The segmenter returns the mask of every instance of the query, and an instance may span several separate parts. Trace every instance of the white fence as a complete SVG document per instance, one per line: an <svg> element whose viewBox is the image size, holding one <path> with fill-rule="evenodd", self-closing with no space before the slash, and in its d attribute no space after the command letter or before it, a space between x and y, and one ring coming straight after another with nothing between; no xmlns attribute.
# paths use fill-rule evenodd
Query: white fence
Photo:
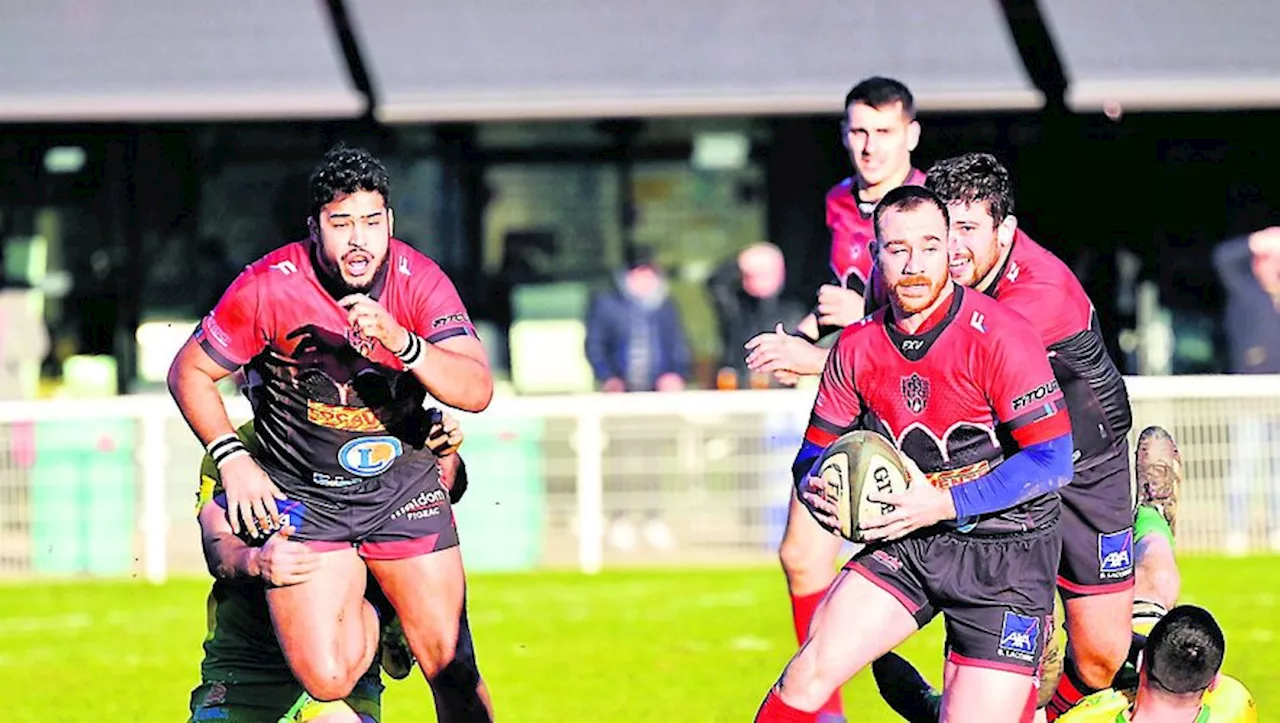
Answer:
<svg viewBox="0 0 1280 723"><path fill-rule="evenodd" d="M785 518L791 460L800 439L812 399L812 390L500 398L482 415L462 415L472 486L457 510L465 557L471 570L576 567L591 573L607 566L766 563L773 557ZM166 395L0 404L0 575L141 575L158 582L170 574L202 574L199 537L192 513L202 451ZM1180 441L1186 473L1178 531L1180 550L1222 550L1232 534L1259 552L1280 543L1271 526L1280 523L1280 492L1275 489L1280 453L1280 377L1207 377L1141 377L1128 380L1135 413L1134 437L1147 424L1165 425ZM234 418L248 412L239 399L231 401Z"/></svg>

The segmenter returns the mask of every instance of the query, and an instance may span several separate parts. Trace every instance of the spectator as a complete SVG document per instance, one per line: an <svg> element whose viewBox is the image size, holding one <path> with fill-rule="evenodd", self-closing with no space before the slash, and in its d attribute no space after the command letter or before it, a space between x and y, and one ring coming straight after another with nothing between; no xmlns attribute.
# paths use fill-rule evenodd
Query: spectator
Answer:
<svg viewBox="0 0 1280 723"><path fill-rule="evenodd" d="M750 387L778 386L769 374L753 374L747 369L745 343L760 333L771 331L779 324L792 329L805 315L807 310L801 303L783 296L786 271L784 256L778 247L768 242L759 242L741 251L734 260L723 264L707 283L719 321L722 352L717 386L724 388Z"/></svg>
<svg viewBox="0 0 1280 723"><path fill-rule="evenodd" d="M1229 350L1230 372L1238 374L1280 374L1280 227L1272 227L1221 244L1214 250L1214 262L1228 296L1224 324ZM1271 549L1280 551L1280 496L1275 487L1278 472L1277 453L1280 448L1280 419L1243 405L1233 424L1228 491L1228 525L1227 550L1233 554L1245 554L1249 546L1249 499L1251 488L1260 479L1269 498L1268 525Z"/></svg>
<svg viewBox="0 0 1280 723"><path fill-rule="evenodd" d="M586 324L586 355L604 392L683 390L690 368L690 354L681 320L651 249L644 247L628 248L626 269L617 275L614 288L596 294L591 301ZM605 483L606 541L621 552L632 552L642 540L657 551L668 552L676 548L677 542L666 520L663 489L665 477L660 461L673 458L672 440L664 435L633 435L624 443L612 443L604 461Z"/></svg>
<svg viewBox="0 0 1280 723"><path fill-rule="evenodd" d="M617 275L615 288L596 294L591 302L586 323L586 355L597 381L605 392L638 391L678 391L684 388L691 364L689 348L677 309L669 296L667 284L648 247L633 247L628 250L626 270Z"/></svg>

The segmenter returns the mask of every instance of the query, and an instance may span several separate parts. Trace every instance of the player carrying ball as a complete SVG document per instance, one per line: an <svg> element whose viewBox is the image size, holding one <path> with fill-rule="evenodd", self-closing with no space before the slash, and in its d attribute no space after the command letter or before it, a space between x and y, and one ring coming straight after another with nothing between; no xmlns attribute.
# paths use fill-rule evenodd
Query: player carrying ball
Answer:
<svg viewBox="0 0 1280 723"><path fill-rule="evenodd" d="M990 299L951 282L948 270L948 211L935 194L920 187L900 187L887 194L875 211L875 261L890 290L890 306L845 329L826 363L806 437L793 468L802 499L825 528L835 528L834 507L818 493L826 485L810 471L825 446L847 431L860 428L881 432L901 450L913 478L906 494L870 497L896 509L861 525L870 543L848 563L830 592L807 640L764 701L757 722L817 722L817 711L839 686L942 612L946 621L949 649L942 720L1017 721L1035 706L1034 679L1052 612L1055 576L1061 545L1058 526L1061 509L1056 492L1071 476L1071 433L1060 392L1036 332L1023 318Z"/></svg>

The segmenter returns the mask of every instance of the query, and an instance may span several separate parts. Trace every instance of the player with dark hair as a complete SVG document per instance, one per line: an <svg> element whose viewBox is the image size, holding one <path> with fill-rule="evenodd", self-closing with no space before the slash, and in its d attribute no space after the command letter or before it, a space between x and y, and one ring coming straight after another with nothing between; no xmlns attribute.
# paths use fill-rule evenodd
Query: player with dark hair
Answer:
<svg viewBox="0 0 1280 723"><path fill-rule="evenodd" d="M903 495L872 493L870 501L893 506L893 511L860 524L869 543L852 558L832 587L806 641L762 704L757 722L817 721L819 708L839 686L942 612L946 621L948 643L943 720L1018 721L1035 707L1034 679L1053 607L1054 577L1060 552L1058 489L1071 478L1071 433L1061 394L1034 329L1012 310L949 280L947 240L949 224L946 204L925 188L905 186L889 192L875 211L875 264L890 288L890 305L842 331L824 370L804 442L793 467L799 496L824 528L835 529L834 506L820 494L826 485L812 469L826 445L851 429L871 429L891 440L905 458L912 482Z"/></svg>
<svg viewBox="0 0 1280 723"><path fill-rule="evenodd" d="M801 373L819 374L829 351L816 345L817 340L863 316L863 296L872 265L870 244L874 239L873 208L888 191L903 185L920 185L925 176L912 166L911 155L919 140L920 130L912 92L900 81L879 76L861 80L846 94L840 134L856 173L832 187L825 197L826 222L832 236L829 261L834 280L820 288L815 310L799 323L796 334L787 333L781 325L774 331L758 335L746 343L748 368L757 373L772 373L782 383L793 384ZM805 641L813 615L835 576L840 541L817 526L797 499L790 501L786 530L778 552L790 592L797 641ZM823 709L832 722L844 719L838 691Z"/></svg>
<svg viewBox="0 0 1280 723"><path fill-rule="evenodd" d="M381 666L375 662L345 699L323 702L314 699L296 682L273 632L265 594L266 585L285 586L305 581L316 568L318 553L289 538L291 520L283 521L284 528L260 546L251 545L232 532L225 511L225 498L218 469L212 457L206 454L201 466L196 508L207 565L215 579L208 601L209 625L201 668L201 684L191 693L191 722L214 720L238 723L376 723L381 719L382 668L395 678L407 677L412 658L397 658L395 650L400 642L384 639ZM440 459L441 480L455 503L466 489L466 468L457 452L464 439L456 420L446 413L428 432L428 444ZM261 448L251 420L236 431L250 452L260 453ZM470 665L475 665L470 631L464 610L459 646ZM386 605L375 580L369 581L366 596ZM480 681L481 695L487 698L489 694Z"/></svg>
<svg viewBox="0 0 1280 723"><path fill-rule="evenodd" d="M231 530L256 537L280 528L279 500L289 500L292 537L317 552L318 567L304 583L266 590L273 626L295 677L320 702L346 697L373 660L379 637L378 612L363 598L367 570L378 581L402 623L407 640L436 697L437 712L449 720L488 721L492 714L476 692L477 672L457 658L465 578L447 494L440 483L436 456L423 444L423 403L427 393L443 404L470 411L483 411L494 393L486 355L453 284L434 262L394 237L388 175L381 162L365 151L340 145L328 152L310 180L309 238L279 248L244 269L172 362L168 386L189 425L217 464L225 489ZM263 397L253 413L262 453L250 455L229 421L215 382L249 363L263 378Z"/></svg>
<svg viewBox="0 0 1280 723"><path fill-rule="evenodd" d="M1048 709L1050 721L1091 692L1109 686L1128 653L1134 579L1134 500L1127 437L1132 424L1130 404L1122 375L1106 351L1094 307L1077 278L1065 264L1018 229L1009 172L990 154L970 153L938 162L930 168L927 185L947 203L950 214L951 278L996 299L1028 319L1038 332L1066 401L1074 438L1074 480L1060 491L1063 503L1063 553L1057 582L1064 602L1068 647L1063 674ZM887 300L882 283L872 275L869 309Z"/></svg>
<svg viewBox="0 0 1280 723"><path fill-rule="evenodd" d="M1225 640L1222 630L1208 610L1191 605L1181 605L1173 608L1154 625L1137 661L1138 679L1135 687L1125 690L1106 690L1092 694L1058 719L1062 723L1108 723L1129 721L1135 723L1255 723L1257 719L1256 704L1249 692L1240 682L1220 672L1225 655Z"/></svg>

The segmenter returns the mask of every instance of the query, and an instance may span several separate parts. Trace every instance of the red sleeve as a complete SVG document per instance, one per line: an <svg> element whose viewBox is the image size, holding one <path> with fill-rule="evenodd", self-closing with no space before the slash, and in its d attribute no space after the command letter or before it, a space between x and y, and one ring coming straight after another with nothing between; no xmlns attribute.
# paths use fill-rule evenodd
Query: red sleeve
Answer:
<svg viewBox="0 0 1280 723"><path fill-rule="evenodd" d="M418 285L412 322L414 332L431 344L456 336L463 335L478 336L452 281L437 267L432 266L433 273L426 275Z"/></svg>
<svg viewBox="0 0 1280 723"><path fill-rule="evenodd" d="M1052 372L1044 346L1031 325L1016 314L1001 314L999 319L993 319L988 329L987 392L998 421L1007 427L1021 449L1059 437L1071 431L1063 395Z"/></svg>
<svg viewBox="0 0 1280 723"><path fill-rule="evenodd" d="M224 293L215 307L202 321L195 334L196 338L206 353L225 369L234 371L255 357L266 347L267 334L259 315L261 289L262 284L255 269L251 267L242 271Z"/></svg>
<svg viewBox="0 0 1280 723"><path fill-rule="evenodd" d="M857 327L852 327L842 333L830 354L821 377L813 408L804 440L824 448L841 435L854 428L862 412L862 405L855 386L852 358L851 331Z"/></svg>

